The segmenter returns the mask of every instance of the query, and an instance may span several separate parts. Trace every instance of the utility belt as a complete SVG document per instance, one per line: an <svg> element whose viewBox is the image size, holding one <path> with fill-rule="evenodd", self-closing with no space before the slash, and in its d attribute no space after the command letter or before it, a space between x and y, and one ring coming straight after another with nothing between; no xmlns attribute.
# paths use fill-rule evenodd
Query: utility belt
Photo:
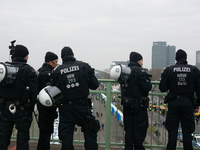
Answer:
<svg viewBox="0 0 200 150"><path fill-rule="evenodd" d="M89 106L88 100L86 97L85 99L73 100L69 100L65 101L65 99L63 103L64 105L75 106Z"/></svg>
<svg viewBox="0 0 200 150"><path fill-rule="evenodd" d="M123 106L131 107L131 108L140 106L141 107L146 108L144 109L148 108L149 102L149 98L147 97L133 98L124 97L123 102Z"/></svg>
<svg viewBox="0 0 200 150"><path fill-rule="evenodd" d="M5 106L10 106L11 105L15 106L17 110L24 110L25 108L24 104L22 102L18 101L7 101L9 102L5 102Z"/></svg>
<svg viewBox="0 0 200 150"><path fill-rule="evenodd" d="M192 101L195 100L193 94L183 95L174 94L168 93L166 97L165 95L164 103L168 103L173 100L178 99L191 99Z"/></svg>
<svg viewBox="0 0 200 150"><path fill-rule="evenodd" d="M26 110L24 111L29 110L30 106L30 103L25 104L20 101L21 100L14 99L0 98L0 108L1 110L5 108L6 107L8 107L10 112L13 114L18 110L22 110L22 111L24 110Z"/></svg>

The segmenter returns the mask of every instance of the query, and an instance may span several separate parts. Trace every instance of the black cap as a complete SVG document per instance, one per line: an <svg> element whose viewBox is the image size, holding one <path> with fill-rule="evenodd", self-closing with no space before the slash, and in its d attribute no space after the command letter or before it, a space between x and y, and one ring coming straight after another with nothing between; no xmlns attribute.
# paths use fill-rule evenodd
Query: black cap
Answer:
<svg viewBox="0 0 200 150"><path fill-rule="evenodd" d="M71 56L74 55L74 54L71 48L67 46L65 47L61 50L61 58L62 58L67 55Z"/></svg>
<svg viewBox="0 0 200 150"><path fill-rule="evenodd" d="M130 55L130 61L135 61L136 62L142 59L143 59L142 55L136 52L131 52Z"/></svg>
<svg viewBox="0 0 200 150"><path fill-rule="evenodd" d="M58 56L52 52L50 52L48 51L45 56L45 62L53 61L54 60L58 59Z"/></svg>
<svg viewBox="0 0 200 150"><path fill-rule="evenodd" d="M175 56L176 61L180 60L181 59L185 59L186 60L187 59L187 55L185 51L181 49L179 49L176 53L176 58Z"/></svg>
<svg viewBox="0 0 200 150"><path fill-rule="evenodd" d="M14 57L18 57L22 58L26 57L29 53L28 49L24 46L22 45L16 45L14 53Z"/></svg>

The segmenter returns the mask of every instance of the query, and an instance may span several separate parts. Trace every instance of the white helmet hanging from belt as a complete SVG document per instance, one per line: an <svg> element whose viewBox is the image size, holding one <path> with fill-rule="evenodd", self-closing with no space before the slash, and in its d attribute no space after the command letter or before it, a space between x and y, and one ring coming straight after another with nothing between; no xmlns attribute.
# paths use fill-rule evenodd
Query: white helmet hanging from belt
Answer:
<svg viewBox="0 0 200 150"><path fill-rule="evenodd" d="M118 64L120 65L117 65L112 68L111 67L110 74L110 78L111 78L119 82L121 82L125 80L128 80L131 74L131 70L130 67L124 65Z"/></svg>
<svg viewBox="0 0 200 150"><path fill-rule="evenodd" d="M3 84L12 84L13 82L16 78L18 71L19 71L19 67L16 67L11 64L7 63L4 63L0 62L0 83Z"/></svg>
<svg viewBox="0 0 200 150"><path fill-rule="evenodd" d="M56 106L60 104L61 104L61 103L63 96L61 90L55 86L47 86L45 87L40 91L38 96L40 103L44 106L49 107Z"/></svg>

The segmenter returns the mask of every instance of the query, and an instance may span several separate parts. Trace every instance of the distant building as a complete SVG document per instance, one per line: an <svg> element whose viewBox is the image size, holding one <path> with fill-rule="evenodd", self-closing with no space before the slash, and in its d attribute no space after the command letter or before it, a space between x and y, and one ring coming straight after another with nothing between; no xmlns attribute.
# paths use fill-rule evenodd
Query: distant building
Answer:
<svg viewBox="0 0 200 150"><path fill-rule="evenodd" d="M175 52L176 47L174 46L167 45L167 43L166 42L162 42L158 41L160 42L153 42L152 51L152 69L162 69L168 66L175 64Z"/></svg>
<svg viewBox="0 0 200 150"><path fill-rule="evenodd" d="M196 51L196 65L200 65L200 51Z"/></svg>

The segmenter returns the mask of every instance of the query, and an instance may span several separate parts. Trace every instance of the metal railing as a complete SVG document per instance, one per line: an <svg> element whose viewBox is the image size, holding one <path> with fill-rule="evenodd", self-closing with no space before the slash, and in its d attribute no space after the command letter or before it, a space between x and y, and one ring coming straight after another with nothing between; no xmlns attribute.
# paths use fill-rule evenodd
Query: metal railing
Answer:
<svg viewBox="0 0 200 150"><path fill-rule="evenodd" d="M101 126L103 123L105 126L105 130L101 129L98 133L97 141L99 145L105 145L105 150L109 150L113 147L124 147L124 136L125 132L123 126L123 116L119 116L119 112L121 111L121 104L120 106L121 101L120 97L121 93L120 91L112 91L112 86L119 83L115 81L110 79L99 79L98 81L101 83L98 89L89 91L92 97L93 105L93 113L100 122ZM148 107L149 122L149 126L146 138L144 144L145 147L150 149L155 148L166 149L166 146L168 138L167 132L162 121L165 121L166 115L167 106L163 104L163 98L167 93L160 93L158 88L159 82L152 82L153 87L149 95L150 100L151 98L149 109ZM38 126L34 118L30 131L30 140L34 140L34 141L38 140L39 134ZM84 144L84 139L81 130L79 126L77 131L74 135L74 143L80 144ZM60 142L58 136L54 136L58 130L54 130L54 134L52 136L51 142ZM183 149L183 145L179 134L177 145L177 149ZM12 138L16 138L16 133L14 128ZM107 95L103 99L100 94ZM200 150L200 148L193 148ZM98 113L100 115L97 115L97 111ZM115 111L114 109L115 106Z"/></svg>

